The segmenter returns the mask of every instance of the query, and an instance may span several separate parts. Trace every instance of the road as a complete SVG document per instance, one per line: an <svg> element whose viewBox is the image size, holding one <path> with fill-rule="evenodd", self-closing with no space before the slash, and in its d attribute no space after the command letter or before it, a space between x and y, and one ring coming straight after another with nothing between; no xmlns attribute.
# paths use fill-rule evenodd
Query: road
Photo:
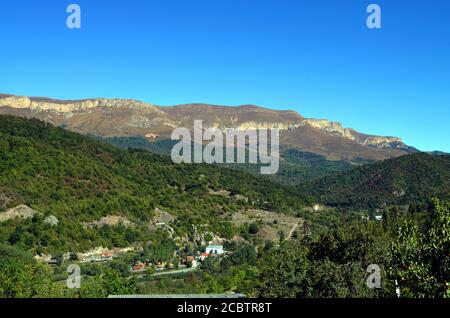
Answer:
<svg viewBox="0 0 450 318"><path fill-rule="evenodd" d="M191 267L193 268L189 268L177 270L173 270L157 272L149 276L145 274L136 275L137 278L156 277L158 276L169 275L179 274L186 273L195 271L199 268L195 267Z"/></svg>

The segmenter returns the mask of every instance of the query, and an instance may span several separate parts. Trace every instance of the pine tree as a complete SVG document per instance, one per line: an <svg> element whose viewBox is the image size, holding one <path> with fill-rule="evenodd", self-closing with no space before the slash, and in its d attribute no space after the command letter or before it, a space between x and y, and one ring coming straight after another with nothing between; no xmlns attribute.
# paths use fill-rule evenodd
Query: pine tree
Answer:
<svg viewBox="0 0 450 318"><path fill-rule="evenodd" d="M388 210L386 208L382 210L384 211L383 212L382 216L383 220L382 219L383 225L384 232L385 230L386 232L389 228L389 223L390 223Z"/></svg>
<svg viewBox="0 0 450 318"><path fill-rule="evenodd" d="M417 211L417 206L415 201L413 201L409 206L408 211L409 215L412 219L414 218L415 214Z"/></svg>

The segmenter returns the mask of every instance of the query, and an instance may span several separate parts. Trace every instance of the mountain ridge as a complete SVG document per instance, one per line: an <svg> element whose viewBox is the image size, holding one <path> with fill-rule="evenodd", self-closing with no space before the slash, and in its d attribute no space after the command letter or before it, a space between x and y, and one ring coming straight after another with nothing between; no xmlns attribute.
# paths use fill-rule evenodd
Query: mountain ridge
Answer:
<svg viewBox="0 0 450 318"><path fill-rule="evenodd" d="M132 99L119 99L97 98L64 101L45 97L31 97L0 94L0 113L29 118L36 118L58 126L63 126L75 132L108 137L142 136L151 140L160 139L169 139L173 130L178 127L192 128L194 120L202 120L205 129L209 127L222 129L231 128L239 130L270 129L280 129L281 144L286 146L319 154L333 160L344 160L353 161L361 159L370 160L381 160L418 151L407 145L398 137L370 135L358 132L337 122L324 119L306 118L294 110L274 110L255 105L225 106L200 103L182 104L171 106L160 106Z"/></svg>

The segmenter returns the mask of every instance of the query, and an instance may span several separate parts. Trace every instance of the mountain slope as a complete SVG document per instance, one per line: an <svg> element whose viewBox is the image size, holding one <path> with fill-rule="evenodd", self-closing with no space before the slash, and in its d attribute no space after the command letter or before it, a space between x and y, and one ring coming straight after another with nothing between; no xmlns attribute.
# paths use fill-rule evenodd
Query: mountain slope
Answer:
<svg viewBox="0 0 450 318"><path fill-rule="evenodd" d="M346 172L320 179L308 185L309 191L320 198L324 203L335 206L370 207L380 207L384 204L405 204L415 201L426 200L434 196L444 198L450 198L450 156L434 156L424 153L417 153L362 166Z"/></svg>
<svg viewBox="0 0 450 318"><path fill-rule="evenodd" d="M173 130L178 127L192 128L194 120L203 120L204 127L229 128L242 129L277 128L281 130L280 142L283 147L319 154L329 159L353 161L370 160L381 160L406 154L417 151L406 145L399 138L366 135L343 127L338 123L326 120L306 119L294 111L276 111L252 105L233 107L198 104L191 104L161 107L133 100L107 99L94 99L71 101L54 100L46 98L34 98L6 95L0 95L0 113L30 118L37 118L57 126L63 126L74 132L109 137L130 137L139 136L147 138L151 141L169 139Z"/></svg>
<svg viewBox="0 0 450 318"><path fill-rule="evenodd" d="M279 170L276 175L265 176L285 184L294 185L336 173L351 170L355 165L343 160L328 160L323 156L312 153L294 149L281 149L280 156L281 157ZM166 140L159 140L151 142L142 137L111 137L100 139L124 149L140 149L147 150L153 153L161 155L170 156L171 150L176 141ZM217 166L224 166L232 169L249 172L255 175L260 175L261 164L220 164Z"/></svg>
<svg viewBox="0 0 450 318"><path fill-rule="evenodd" d="M37 251L79 251L101 245L108 246L122 246L147 239L149 222L158 208L179 218L176 230L190 232L192 224L203 225L218 233L226 225L221 217L242 209L259 208L287 213L296 211L306 204L310 204L309 199L297 191L246 173L205 165L173 164L169 159L139 150L125 151L94 139L51 126L37 120L31 120L1 115L0 120L0 211L23 204L39 212L43 216L25 220L11 220L0 224L0 241L21 245L25 249L33 249ZM132 228L96 229L83 227L83 222L92 222L108 216L122 216L137 226ZM55 228L45 223L42 218L54 215L59 222ZM232 195L226 196L211 195L210 191L228 190ZM235 193L248 199L238 200Z"/></svg>

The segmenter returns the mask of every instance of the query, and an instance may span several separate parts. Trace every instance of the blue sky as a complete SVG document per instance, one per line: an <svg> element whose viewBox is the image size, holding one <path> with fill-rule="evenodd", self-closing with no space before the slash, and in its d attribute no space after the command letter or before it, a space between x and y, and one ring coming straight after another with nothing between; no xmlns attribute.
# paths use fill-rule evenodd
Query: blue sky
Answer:
<svg viewBox="0 0 450 318"><path fill-rule="evenodd" d="M450 0L370 0L117 0L47 0L31 1L0 1L0 92L22 95L45 96L64 99L95 97L134 98L161 105L200 102L228 105L254 104L277 109L293 109L307 117L332 119L365 133L398 136L422 150L440 150L450 152ZM82 27L79 31L66 28L66 6L71 3L80 4L82 11ZM372 2L382 7L382 30L371 30L366 27L366 7Z"/></svg>

